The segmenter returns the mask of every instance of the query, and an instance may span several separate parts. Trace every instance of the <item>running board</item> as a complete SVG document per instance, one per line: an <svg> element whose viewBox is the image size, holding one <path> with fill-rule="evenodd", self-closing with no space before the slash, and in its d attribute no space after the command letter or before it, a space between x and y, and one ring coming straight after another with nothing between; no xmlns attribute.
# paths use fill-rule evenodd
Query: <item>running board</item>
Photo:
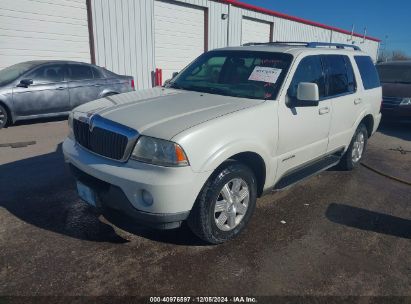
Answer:
<svg viewBox="0 0 411 304"><path fill-rule="evenodd" d="M301 181L319 173L328 169L329 168L334 166L338 164L341 158L341 153L335 153L310 163L302 167L292 171L288 173L279 180L274 187L273 191L279 190L283 190Z"/></svg>

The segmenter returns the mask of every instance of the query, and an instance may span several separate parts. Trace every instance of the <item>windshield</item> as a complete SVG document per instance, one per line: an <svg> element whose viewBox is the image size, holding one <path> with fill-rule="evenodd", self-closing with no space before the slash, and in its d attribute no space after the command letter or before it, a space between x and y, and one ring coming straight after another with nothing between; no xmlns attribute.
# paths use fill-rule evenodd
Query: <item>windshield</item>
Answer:
<svg viewBox="0 0 411 304"><path fill-rule="evenodd" d="M4 69L0 70L0 85L3 85L15 80L16 79L30 69L36 64L32 62L23 62L25 63L21 63L10 66Z"/></svg>
<svg viewBox="0 0 411 304"><path fill-rule="evenodd" d="M276 99L279 91L289 68L292 58L290 54L266 52L248 51L212 51L202 55L175 77L167 86L172 88L202 92L214 94L255 99Z"/></svg>
<svg viewBox="0 0 411 304"><path fill-rule="evenodd" d="M411 84L411 65L408 66L404 65L402 66L398 65L378 65L377 68L382 82L387 83L402 83Z"/></svg>

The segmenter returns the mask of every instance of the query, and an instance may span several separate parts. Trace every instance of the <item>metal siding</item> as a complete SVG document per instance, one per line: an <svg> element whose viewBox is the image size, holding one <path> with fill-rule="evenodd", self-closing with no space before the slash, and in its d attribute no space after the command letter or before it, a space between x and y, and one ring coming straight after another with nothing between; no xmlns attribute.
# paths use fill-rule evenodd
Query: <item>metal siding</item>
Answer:
<svg viewBox="0 0 411 304"><path fill-rule="evenodd" d="M179 72L188 64L204 52L205 46L205 40L204 36L205 32L204 21L205 8L194 6L188 6L184 4L178 4L159 1L155 1L154 10L154 32L156 68L162 69L163 80L170 79L173 72Z"/></svg>
<svg viewBox="0 0 411 304"><path fill-rule="evenodd" d="M124 0L120 1L102 0L92 0L94 36L96 49L96 58L97 64L104 66L118 73L130 74L134 76L137 89L152 87L152 73L155 68L154 43L154 4L154 0ZM346 43L349 35L310 25L238 7L221 3L217 1L201 0L182 0L174 1L170 0L169 3L178 2L201 7L208 9L208 50L227 46L237 46L241 44L242 22L243 17L247 17L274 23L273 32L273 40L284 41L313 41ZM376 59L379 43L369 40L362 43L362 39L357 37L355 41L362 49ZM227 14L229 9L229 20L222 20L221 15ZM229 23L229 37L227 42L227 27ZM122 1L122 5L114 4Z"/></svg>
<svg viewBox="0 0 411 304"><path fill-rule="evenodd" d="M89 36L88 31L86 1L78 2L66 0L52 1L30 0L2 0L0 7L0 69L21 62L30 60L59 59L74 60L90 62Z"/></svg>
<svg viewBox="0 0 411 304"><path fill-rule="evenodd" d="M104 67L116 73L134 76L136 88L140 89L152 87L152 73L154 70L154 53L153 30L153 8L154 2L151 0L124 0L120 1L102 0L92 0L94 38L96 47L96 64Z"/></svg>

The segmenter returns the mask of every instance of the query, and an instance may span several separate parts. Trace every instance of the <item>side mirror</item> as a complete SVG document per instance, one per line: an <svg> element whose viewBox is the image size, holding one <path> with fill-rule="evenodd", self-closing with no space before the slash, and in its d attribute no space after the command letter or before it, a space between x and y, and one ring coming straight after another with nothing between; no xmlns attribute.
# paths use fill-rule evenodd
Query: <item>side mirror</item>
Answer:
<svg viewBox="0 0 411 304"><path fill-rule="evenodd" d="M21 87L22 87L26 88L31 85L33 84L33 80L31 79L22 79L18 85L16 86Z"/></svg>
<svg viewBox="0 0 411 304"><path fill-rule="evenodd" d="M178 72L173 72L172 74L172 78L174 78L180 73Z"/></svg>
<svg viewBox="0 0 411 304"><path fill-rule="evenodd" d="M169 85L172 79L168 79L164 81L163 87L165 87Z"/></svg>
<svg viewBox="0 0 411 304"><path fill-rule="evenodd" d="M297 90L297 95L298 105L296 106L318 106L319 102L319 89L317 84L315 83L309 83L301 82L303 83L299 83Z"/></svg>

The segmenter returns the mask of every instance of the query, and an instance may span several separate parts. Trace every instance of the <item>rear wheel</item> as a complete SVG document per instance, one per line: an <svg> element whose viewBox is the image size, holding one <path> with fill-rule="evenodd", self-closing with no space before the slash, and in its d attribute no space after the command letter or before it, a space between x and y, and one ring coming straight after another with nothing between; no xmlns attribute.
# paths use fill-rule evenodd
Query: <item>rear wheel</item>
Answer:
<svg viewBox="0 0 411 304"><path fill-rule="evenodd" d="M368 133L367 129L364 124L361 123L358 127L353 137L349 147L339 163L339 167L344 170L348 171L353 169L359 165L362 159L367 145Z"/></svg>
<svg viewBox="0 0 411 304"><path fill-rule="evenodd" d="M0 129L6 126L8 122L8 113L4 106L3 107L0 103Z"/></svg>
<svg viewBox="0 0 411 304"><path fill-rule="evenodd" d="M251 217L254 211L257 197L256 192L256 180L252 171L247 167L242 164L235 161L229 161L220 168L207 182L200 193L188 220L189 227L200 238L209 243L216 244L225 242L237 236L244 229Z"/></svg>

